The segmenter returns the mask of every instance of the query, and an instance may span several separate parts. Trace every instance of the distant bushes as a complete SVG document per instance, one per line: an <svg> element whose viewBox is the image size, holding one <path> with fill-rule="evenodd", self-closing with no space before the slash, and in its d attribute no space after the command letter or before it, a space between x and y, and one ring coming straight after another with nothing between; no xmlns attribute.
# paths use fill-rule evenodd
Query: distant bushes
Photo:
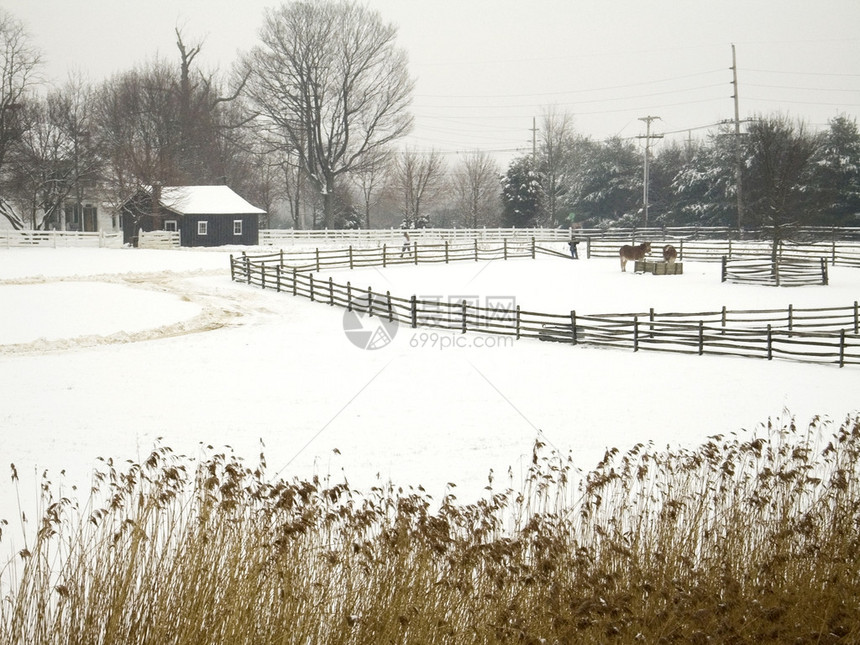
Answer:
<svg viewBox="0 0 860 645"><path fill-rule="evenodd" d="M624 453L611 449L593 471L580 476L565 459L537 442L529 474L521 486L489 491L484 499L467 505L389 486L358 493L342 482L267 480L264 460L253 468L230 454L216 454L198 463L160 446L143 462L121 470L109 461L97 475L93 502L85 507L70 499L52 499L46 482L43 517L33 541L0 570L0 643L102 643L106 644L295 643L834 643L860 640L860 416L852 416L839 425L817 419L807 428L770 423L748 438L714 436L696 450L659 451L641 444Z"/></svg>

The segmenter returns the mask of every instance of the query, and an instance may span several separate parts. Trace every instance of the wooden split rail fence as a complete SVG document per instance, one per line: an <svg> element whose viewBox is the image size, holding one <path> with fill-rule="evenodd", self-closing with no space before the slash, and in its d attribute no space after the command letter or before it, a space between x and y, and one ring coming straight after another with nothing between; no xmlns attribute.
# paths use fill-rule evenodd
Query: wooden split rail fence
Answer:
<svg viewBox="0 0 860 645"><path fill-rule="evenodd" d="M785 258L775 263L770 260L748 259L734 259L730 260L724 256L722 260L721 281L745 284L756 284L768 286L785 286L828 285L828 274L827 261L823 258L816 260L804 260L792 258Z"/></svg>
<svg viewBox="0 0 860 645"><path fill-rule="evenodd" d="M634 244L646 241L652 241L652 254L660 258L663 244L671 244L676 248L678 261L691 261L720 262L724 256L730 260L750 259L769 260L772 256L772 243L766 240L711 240L703 239L691 240L664 238L658 242L643 237L621 239L587 238L585 246L585 256L589 258L594 257L617 257L620 244ZM780 262L823 260L832 265L839 265L860 268L860 241L834 240L801 244L784 242L779 246L778 255Z"/></svg>
<svg viewBox="0 0 860 645"><path fill-rule="evenodd" d="M282 249L277 252L254 256L253 261L268 264L277 263L284 267L288 266L302 272L312 271L319 272L325 270L342 268L383 267L408 264L447 263L458 261L479 261L520 258L534 258L538 255L569 257L569 254L539 245L534 237L518 240L503 240L493 243L482 242L476 239L466 243L454 244L446 241L438 244L412 242L408 250L404 250L400 244L383 244L379 247L349 247L345 249L321 249L297 250L286 252Z"/></svg>
<svg viewBox="0 0 860 645"><path fill-rule="evenodd" d="M405 262L398 253L389 258L384 251L380 263L374 264L371 254L353 250L344 258L316 250L310 259L281 252L258 256L230 256L232 280L387 319L413 328L422 327L440 328L462 333L471 331L574 344L585 344L623 349L766 358L860 366L860 305L833 308L765 310L727 310L687 313L662 313L654 312L584 315L575 311L559 314L526 311L511 301L490 307L467 301L447 302L437 299L420 299L416 296L401 297L354 286L316 277L313 273L336 267L383 266ZM526 249L497 248L489 249L472 246L466 250L446 247L444 255L427 256L426 261L474 260L501 257L531 257L540 252L537 245L527 245Z"/></svg>

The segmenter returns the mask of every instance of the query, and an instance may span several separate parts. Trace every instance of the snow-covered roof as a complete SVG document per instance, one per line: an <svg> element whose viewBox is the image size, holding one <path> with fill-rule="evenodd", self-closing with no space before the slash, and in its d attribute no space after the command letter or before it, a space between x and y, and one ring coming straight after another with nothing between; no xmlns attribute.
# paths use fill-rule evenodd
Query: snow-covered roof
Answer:
<svg viewBox="0 0 860 645"><path fill-rule="evenodd" d="M267 212L252 205L228 187L223 185L212 186L165 186L161 188L161 206L181 215L227 214L263 214ZM151 194L151 186L146 189Z"/></svg>

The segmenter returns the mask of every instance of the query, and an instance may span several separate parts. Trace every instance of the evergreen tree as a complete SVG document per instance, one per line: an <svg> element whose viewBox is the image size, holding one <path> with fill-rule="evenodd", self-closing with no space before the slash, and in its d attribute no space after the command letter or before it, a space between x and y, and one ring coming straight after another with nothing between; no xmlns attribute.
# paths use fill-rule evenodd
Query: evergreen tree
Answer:
<svg viewBox="0 0 860 645"><path fill-rule="evenodd" d="M571 205L585 227L615 224L625 226L638 224L638 213L642 205L642 179L641 160L632 143L616 137L603 142L583 146L584 161L574 186L575 201Z"/></svg>
<svg viewBox="0 0 860 645"><path fill-rule="evenodd" d="M822 204L820 224L840 226L852 226L860 225L860 133L855 119L839 116L829 121L830 129L822 135L822 143L815 161L815 178L814 183Z"/></svg>
<svg viewBox="0 0 860 645"><path fill-rule="evenodd" d="M537 224L539 212L540 186L531 155L527 155L514 159L511 163L506 173L501 177L503 206L502 225L508 227L531 227Z"/></svg>
<svg viewBox="0 0 860 645"><path fill-rule="evenodd" d="M660 151L651 161L649 173L649 205L651 216L649 225L669 225L673 223L677 205L676 194L673 188L673 180L685 165L685 149L677 143L671 143L664 147Z"/></svg>
<svg viewBox="0 0 860 645"><path fill-rule="evenodd" d="M729 226L737 224L735 158L735 135L725 128L715 133L711 134L706 142L693 151L689 159L676 174L672 182L672 190L674 194L674 210L671 223L678 225Z"/></svg>

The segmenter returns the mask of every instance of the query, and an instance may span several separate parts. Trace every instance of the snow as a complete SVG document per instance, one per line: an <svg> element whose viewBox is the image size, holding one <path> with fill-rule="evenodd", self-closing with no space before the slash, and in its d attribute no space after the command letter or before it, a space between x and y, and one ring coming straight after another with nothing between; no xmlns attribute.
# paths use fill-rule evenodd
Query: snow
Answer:
<svg viewBox="0 0 860 645"><path fill-rule="evenodd" d="M270 474L288 477L331 476L361 490L388 480L405 487L421 485L438 500L450 481L459 500L470 501L482 494L492 468L497 488L505 486L510 471L515 487L529 462L536 437L573 459L578 468L590 469L607 449L651 441L656 447L696 445L711 434L753 431L770 418L796 417L802 425L818 414L838 421L859 408L860 369L780 361L611 350L399 326L390 345L374 350L358 349L344 331L344 310L230 281L228 250L54 249L0 249L0 468L14 462L21 480L17 492L6 472L0 472L0 518L14 519L20 494L24 511L31 508L43 471L54 485L86 487L87 478L98 458L144 459L157 441L192 457L229 446L252 464L264 450ZM524 309L553 312L702 311L769 307L846 306L857 300L860 270L833 268L830 286L783 289L720 284L718 265L685 263L683 276L651 276L620 272L617 260L545 258L394 267L332 272L338 280L403 296L474 297L514 296Z"/></svg>
<svg viewBox="0 0 860 645"><path fill-rule="evenodd" d="M92 334L103 336L118 332L136 332L191 318L200 313L200 308L177 297L103 282L82 281L0 286L0 299L3 303L4 314L0 321L0 336L5 344L19 344L43 339L47 340L68 339ZM81 302L110 304L96 309L78 307ZM62 326L57 325L57 320L62 320Z"/></svg>
<svg viewBox="0 0 860 645"><path fill-rule="evenodd" d="M160 203L175 212L182 214L263 214L265 211L252 205L226 186L218 185L214 186L166 186L162 188Z"/></svg>

